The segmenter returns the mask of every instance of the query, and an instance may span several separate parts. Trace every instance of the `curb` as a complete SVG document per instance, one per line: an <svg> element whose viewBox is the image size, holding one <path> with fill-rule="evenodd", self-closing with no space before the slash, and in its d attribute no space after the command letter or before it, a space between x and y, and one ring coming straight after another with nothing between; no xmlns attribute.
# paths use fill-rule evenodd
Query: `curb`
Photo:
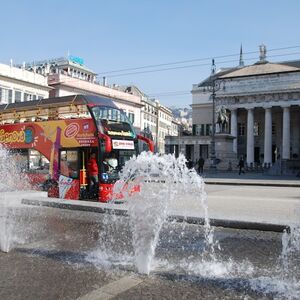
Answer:
<svg viewBox="0 0 300 300"><path fill-rule="evenodd" d="M110 208L106 207L94 206L89 203L89 206L82 203L65 203L61 202L44 200L32 199L22 199L21 203L27 205L40 206L79 211L91 212L98 213L103 213L112 214L120 216L128 216L126 209ZM210 225L212 226L237 229L252 230L267 231L278 232L282 232L285 230L289 231L289 225L272 224L268 223L248 222L231 220L221 219L210 219ZM185 222L189 224L201 225L205 225L205 219L200 217L188 217L177 215L172 215L167 218L169 222L175 221L180 223Z"/></svg>

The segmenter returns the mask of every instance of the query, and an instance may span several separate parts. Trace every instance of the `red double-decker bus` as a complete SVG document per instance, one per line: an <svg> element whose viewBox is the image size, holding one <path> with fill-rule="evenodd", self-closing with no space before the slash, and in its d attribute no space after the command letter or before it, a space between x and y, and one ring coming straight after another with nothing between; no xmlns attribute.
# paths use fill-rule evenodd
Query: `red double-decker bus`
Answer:
<svg viewBox="0 0 300 300"><path fill-rule="evenodd" d="M118 109L111 98L83 95L72 96L53 98L4 105L0 105L0 143L17 159L18 163L26 173L32 184L36 186L42 186L48 190L49 196L67 199L92 199L103 202L111 201L114 183L118 180L118 174L125 162L139 152L138 140L148 143L149 151L153 152L154 148L152 141L136 133L132 125L122 110ZM93 168L93 163L97 173L94 177L93 184L88 170Z"/></svg>

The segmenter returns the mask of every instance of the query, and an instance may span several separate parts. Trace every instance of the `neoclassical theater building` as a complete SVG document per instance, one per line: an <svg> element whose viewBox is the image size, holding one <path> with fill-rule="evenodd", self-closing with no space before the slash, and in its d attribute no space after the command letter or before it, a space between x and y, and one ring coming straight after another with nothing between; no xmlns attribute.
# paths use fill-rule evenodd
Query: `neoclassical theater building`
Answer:
<svg viewBox="0 0 300 300"><path fill-rule="evenodd" d="M238 159L243 157L249 169L263 168L274 174L297 173L300 169L300 60L272 63L267 60L266 48L263 44L260 48L259 60L251 65L244 66L241 52L239 66L232 68L222 69L200 83L193 85L192 93L193 125L193 136L172 138L167 139L168 152L182 152L190 159L196 162L200 156L206 159L206 167L210 166L211 134L213 112L212 107L212 86L215 87L215 116L216 127L215 142L216 156L219 163L216 168L226 169L236 166ZM218 114L221 110L225 111L226 119L222 126L218 126Z"/></svg>

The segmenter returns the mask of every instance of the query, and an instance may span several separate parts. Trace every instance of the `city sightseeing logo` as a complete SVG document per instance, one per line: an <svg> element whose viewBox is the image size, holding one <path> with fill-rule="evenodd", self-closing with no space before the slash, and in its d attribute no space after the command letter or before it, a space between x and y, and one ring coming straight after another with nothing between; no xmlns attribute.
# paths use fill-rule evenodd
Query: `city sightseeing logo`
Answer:
<svg viewBox="0 0 300 300"><path fill-rule="evenodd" d="M25 141L25 132L23 131L17 131L7 132L3 129L1 129L0 132L0 143L21 143Z"/></svg>
<svg viewBox="0 0 300 300"><path fill-rule="evenodd" d="M64 134L66 138L72 138L76 136L79 132L79 125L76 123L72 123L68 125L65 129Z"/></svg>

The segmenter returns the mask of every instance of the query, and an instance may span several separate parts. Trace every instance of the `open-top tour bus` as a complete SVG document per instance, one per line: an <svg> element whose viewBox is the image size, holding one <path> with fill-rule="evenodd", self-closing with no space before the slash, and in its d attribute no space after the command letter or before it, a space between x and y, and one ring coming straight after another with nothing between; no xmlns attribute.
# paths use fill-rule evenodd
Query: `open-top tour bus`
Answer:
<svg viewBox="0 0 300 300"><path fill-rule="evenodd" d="M47 187L49 196L67 199L95 199L102 202L111 200L114 183L118 180L118 174L125 162L138 153L138 140L142 140L148 144L150 152L154 150L153 142L143 136L137 134L124 112L117 107L110 98L85 95L72 96L53 98L10 104L0 105L0 143L14 155L18 163L26 173L32 184ZM87 166L92 153L96 153L96 160L98 167L98 184L96 190L91 191ZM113 164L108 163L112 157Z"/></svg>

